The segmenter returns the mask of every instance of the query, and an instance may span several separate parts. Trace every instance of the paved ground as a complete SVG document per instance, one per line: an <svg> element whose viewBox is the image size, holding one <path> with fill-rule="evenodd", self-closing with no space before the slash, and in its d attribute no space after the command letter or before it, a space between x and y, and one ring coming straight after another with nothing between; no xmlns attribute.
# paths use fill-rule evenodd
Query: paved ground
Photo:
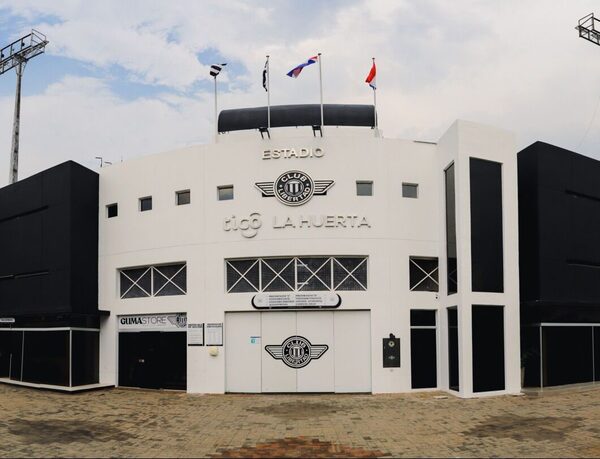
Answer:
<svg viewBox="0 0 600 459"><path fill-rule="evenodd" d="M483 399L463 400L451 397L436 400L437 393L401 395L247 395L205 396L176 393L117 389L75 394L64 394L0 385L0 457L27 456L133 456L292 457L459 456L600 457L600 386L553 393L544 396L498 397Z"/></svg>

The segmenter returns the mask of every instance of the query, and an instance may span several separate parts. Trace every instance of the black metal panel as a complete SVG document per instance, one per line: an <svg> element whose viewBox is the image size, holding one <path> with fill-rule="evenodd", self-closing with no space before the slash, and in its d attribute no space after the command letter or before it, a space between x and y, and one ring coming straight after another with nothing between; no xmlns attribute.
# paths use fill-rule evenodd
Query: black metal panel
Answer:
<svg viewBox="0 0 600 459"><path fill-rule="evenodd" d="M16 183L0 189L0 293L0 315L18 317L31 316L43 317L73 313L97 314L98 240L98 174L70 161Z"/></svg>
<svg viewBox="0 0 600 459"><path fill-rule="evenodd" d="M519 175L520 274L521 301L528 306L535 305L534 310L525 313L527 318L550 316L571 316L575 319L580 315L592 317L600 315L600 181L600 162L561 148L541 142L536 142L519 153L518 157ZM581 309L570 313L565 309L588 306L588 311ZM547 308L545 312L539 310L544 304Z"/></svg>
<svg viewBox="0 0 600 459"><path fill-rule="evenodd" d="M470 157L471 254L472 290L478 292L503 292L504 286L503 253L502 182L502 167L500 163Z"/></svg>
<svg viewBox="0 0 600 459"><path fill-rule="evenodd" d="M369 105L323 104L323 119L324 125L335 126L345 126L374 127L375 114L373 105ZM271 106L271 127L317 126L321 124L320 109L320 104L302 104L298 105L285 105ZM268 124L267 119L267 106L249 108L224 110L219 113L218 128L219 132L225 132L266 128Z"/></svg>

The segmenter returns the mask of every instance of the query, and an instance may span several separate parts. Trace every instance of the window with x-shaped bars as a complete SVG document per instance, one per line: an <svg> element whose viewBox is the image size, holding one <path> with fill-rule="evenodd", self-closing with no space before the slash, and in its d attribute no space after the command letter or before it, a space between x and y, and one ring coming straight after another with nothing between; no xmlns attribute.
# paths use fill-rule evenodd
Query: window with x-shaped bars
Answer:
<svg viewBox="0 0 600 459"><path fill-rule="evenodd" d="M367 290L367 257L316 256L314 257L291 257L236 259L226 260L226 280L228 293L267 292L344 291L362 291Z"/></svg>
<svg viewBox="0 0 600 459"><path fill-rule="evenodd" d="M409 257L410 286L410 291L424 291L437 292L439 291L438 268L438 258Z"/></svg>
<svg viewBox="0 0 600 459"><path fill-rule="evenodd" d="M187 270L185 262L176 264L149 266L123 269L119 270L120 276L120 295L121 299L159 296L184 295L187 293Z"/></svg>

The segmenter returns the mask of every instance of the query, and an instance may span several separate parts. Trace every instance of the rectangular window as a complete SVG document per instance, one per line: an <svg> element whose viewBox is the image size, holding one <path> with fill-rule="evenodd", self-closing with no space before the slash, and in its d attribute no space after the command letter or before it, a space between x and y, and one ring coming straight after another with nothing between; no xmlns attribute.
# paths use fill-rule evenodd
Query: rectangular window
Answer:
<svg viewBox="0 0 600 459"><path fill-rule="evenodd" d="M437 343L436 320L436 310L410 310L411 332L411 383L413 389L420 388L433 388L437 387Z"/></svg>
<svg viewBox="0 0 600 459"><path fill-rule="evenodd" d="M460 390L459 370L459 357L458 334L458 320L457 307L455 306L447 308L448 332L448 367L449 387L451 390L458 391Z"/></svg>
<svg viewBox="0 0 600 459"><path fill-rule="evenodd" d="M367 291L367 257L333 257L321 256L319 257L297 257L259 258L236 260L226 260L226 281L228 293L269 292L350 291Z"/></svg>
<svg viewBox="0 0 600 459"><path fill-rule="evenodd" d="M69 361L70 347L70 333L68 330L54 331L25 331L23 351L23 356L22 381L33 383L65 386L69 386L69 379L70 365Z"/></svg>
<svg viewBox="0 0 600 459"><path fill-rule="evenodd" d="M454 164L451 164L445 171L445 189L446 223L447 274L447 291L448 295L457 293L458 287L457 262L456 222L455 195L455 177Z"/></svg>
<svg viewBox="0 0 600 459"><path fill-rule="evenodd" d="M502 306L472 305L472 354L473 376L473 392L480 392L500 390L505 390L505 369L504 364L505 360L504 343L504 310Z"/></svg>
<svg viewBox="0 0 600 459"><path fill-rule="evenodd" d="M502 188L502 167L500 163L470 157L470 194L471 234L472 290L479 292L503 292L503 235Z"/></svg>
<svg viewBox="0 0 600 459"><path fill-rule="evenodd" d="M114 203L106 206L106 210L107 218L111 218L119 216L118 215L118 204Z"/></svg>
<svg viewBox="0 0 600 459"><path fill-rule="evenodd" d="M234 189L233 185L228 185L226 186L221 186L217 187L218 195L218 199L219 201L228 200L232 200L234 197Z"/></svg>
<svg viewBox="0 0 600 459"><path fill-rule="evenodd" d="M431 310L415 309L410 311L410 321L411 327L436 327L436 310Z"/></svg>
<svg viewBox="0 0 600 459"><path fill-rule="evenodd" d="M438 273L438 258L433 258L409 257L410 289L412 291L423 291L438 292L439 290Z"/></svg>
<svg viewBox="0 0 600 459"><path fill-rule="evenodd" d="M7 329L0 329L0 375L5 378L9 378L16 381L72 387L88 384L98 384L99 332L95 330L79 330L54 328L40 329L31 328L24 331L14 331Z"/></svg>
<svg viewBox="0 0 600 459"><path fill-rule="evenodd" d="M402 185L402 196L405 198L418 198L418 184L404 183Z"/></svg>
<svg viewBox="0 0 600 459"><path fill-rule="evenodd" d="M191 191L189 190L184 190L176 192L176 204L179 205L185 205L190 204L191 200Z"/></svg>
<svg viewBox="0 0 600 459"><path fill-rule="evenodd" d="M152 197L144 197L139 199L139 210L142 212L152 210Z"/></svg>
<svg viewBox="0 0 600 459"><path fill-rule="evenodd" d="M175 263L177 264L162 265L123 269L119 270L120 278L120 299L160 296L183 295L187 294L187 268L185 263Z"/></svg>
<svg viewBox="0 0 600 459"><path fill-rule="evenodd" d="M152 271L153 277L153 296L160 296L185 295L187 290L187 281L186 264L180 264L165 265L153 267Z"/></svg>
<svg viewBox="0 0 600 459"><path fill-rule="evenodd" d="M356 184L357 196L372 196L373 194L373 181L357 181Z"/></svg>

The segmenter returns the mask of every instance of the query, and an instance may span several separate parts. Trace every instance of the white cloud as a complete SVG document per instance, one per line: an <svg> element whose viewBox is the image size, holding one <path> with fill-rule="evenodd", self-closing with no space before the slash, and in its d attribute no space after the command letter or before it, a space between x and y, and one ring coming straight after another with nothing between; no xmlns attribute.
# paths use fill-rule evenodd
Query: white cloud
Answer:
<svg viewBox="0 0 600 459"><path fill-rule="evenodd" d="M209 131L208 102L203 95L196 98L178 98L168 94L151 99L140 98L133 101L123 101L110 91L103 81L91 78L68 77L51 86L41 95L23 98L20 155L20 177L24 177L69 159L75 160L89 167L96 167L98 163L93 157L102 156L106 160L115 162L132 157L166 150L177 147L207 141L205 133ZM12 115L12 98L0 99L0 126L11 127ZM8 164L1 162L0 167L0 185L7 184ZM10 136L0 136L0 151L10 151Z"/></svg>
<svg viewBox="0 0 600 459"><path fill-rule="evenodd" d="M372 93L363 81L370 66L370 57L377 56L380 124L387 136L436 140L456 117L505 127L518 133L521 147L538 138L600 158L600 110L585 139L584 135L600 95L600 48L578 38L574 28L578 19L598 6L592 1L550 2L539 0L488 2L465 0L450 3L440 0L397 0L326 2L181 1L160 3L156 2L106 0L99 2L23 0L14 6L0 0L0 5L36 23L40 14L58 17L57 23L40 26L52 42L48 53L74 58L106 70L115 64L126 70L129 81L163 85L170 92L131 101L119 98L103 80L70 77L23 101L22 170L25 175L67 158L85 161L99 155L117 159L209 140L212 132L212 93L192 93L193 83L208 79L207 66L197 61L197 53L213 49L228 61L239 65L249 73L224 72L222 82L229 78L229 92L220 94L221 109L263 104L266 100L260 77L265 54L271 54L272 104L318 102L317 68L307 68L297 81L284 76L287 70L318 51L322 51L325 103L372 103ZM7 134L12 121L12 97L0 101L0 128ZM0 151L9 150L10 137L1 135ZM0 186L8 167L0 161Z"/></svg>

